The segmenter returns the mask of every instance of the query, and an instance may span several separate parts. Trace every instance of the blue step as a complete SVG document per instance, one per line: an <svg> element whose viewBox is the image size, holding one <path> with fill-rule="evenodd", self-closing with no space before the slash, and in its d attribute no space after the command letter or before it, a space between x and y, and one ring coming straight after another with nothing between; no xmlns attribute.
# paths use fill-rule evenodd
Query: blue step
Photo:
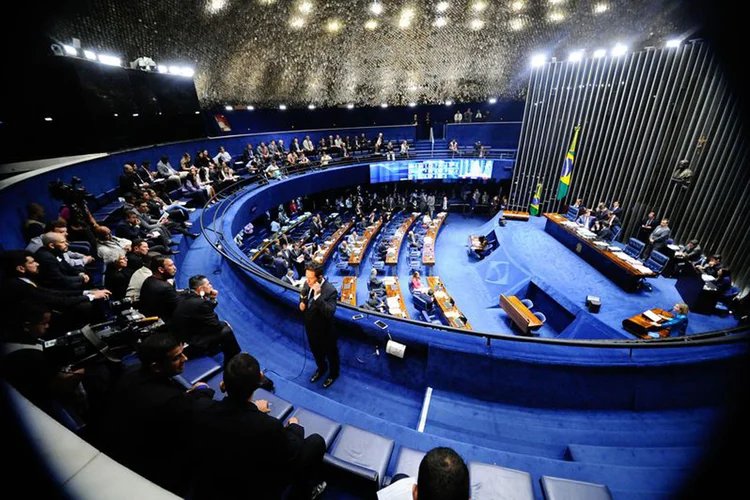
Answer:
<svg viewBox="0 0 750 500"><path fill-rule="evenodd" d="M624 447L571 444L568 447L568 454L573 461L580 462L606 464L650 466L659 467L669 464L673 466L688 467L695 466L705 453L705 449L701 447Z"/></svg>

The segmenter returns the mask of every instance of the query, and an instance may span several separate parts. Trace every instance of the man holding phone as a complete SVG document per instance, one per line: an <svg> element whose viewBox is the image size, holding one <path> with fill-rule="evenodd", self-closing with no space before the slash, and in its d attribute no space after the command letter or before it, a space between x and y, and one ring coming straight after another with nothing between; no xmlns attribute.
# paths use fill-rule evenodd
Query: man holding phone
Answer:
<svg viewBox="0 0 750 500"><path fill-rule="evenodd" d="M333 285L325 280L322 274L322 267L313 263L306 268L305 275L306 281L301 291L299 308L304 314L304 323L309 344L316 363L317 368L309 382L314 383L318 380L328 371L328 377L324 380L323 388L329 388L339 376L339 356L336 336L334 330L334 316L337 304L338 293Z"/></svg>

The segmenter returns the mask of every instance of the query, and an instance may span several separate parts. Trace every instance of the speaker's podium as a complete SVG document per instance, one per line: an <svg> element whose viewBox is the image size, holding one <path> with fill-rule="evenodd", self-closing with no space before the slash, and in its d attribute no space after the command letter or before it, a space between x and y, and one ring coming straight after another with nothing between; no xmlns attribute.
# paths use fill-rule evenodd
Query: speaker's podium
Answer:
<svg viewBox="0 0 750 500"><path fill-rule="evenodd" d="M658 332L660 338L668 337L670 331L652 323L657 320L670 319L674 317L672 313L659 308L652 309L623 320L622 325L625 330L640 338L650 338L649 332Z"/></svg>
<svg viewBox="0 0 750 500"><path fill-rule="evenodd" d="M685 304L687 304L691 311L703 314L712 314L715 310L719 295L718 290L713 282L713 278L709 276L705 276L697 269L691 265L686 265L677 280L675 286Z"/></svg>

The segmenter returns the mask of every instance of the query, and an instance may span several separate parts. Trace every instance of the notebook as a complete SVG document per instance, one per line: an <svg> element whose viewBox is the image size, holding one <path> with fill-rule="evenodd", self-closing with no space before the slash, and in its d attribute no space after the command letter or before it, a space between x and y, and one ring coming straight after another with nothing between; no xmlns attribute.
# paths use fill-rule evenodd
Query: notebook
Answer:
<svg viewBox="0 0 750 500"><path fill-rule="evenodd" d="M661 316L657 314L650 310L648 310L642 313L648 319L654 322L659 322L662 318Z"/></svg>

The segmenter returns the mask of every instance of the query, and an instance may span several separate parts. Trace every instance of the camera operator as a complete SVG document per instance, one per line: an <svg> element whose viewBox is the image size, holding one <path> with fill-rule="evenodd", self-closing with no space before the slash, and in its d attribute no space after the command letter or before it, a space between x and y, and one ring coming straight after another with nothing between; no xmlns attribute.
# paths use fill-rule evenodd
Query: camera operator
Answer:
<svg viewBox="0 0 750 500"><path fill-rule="evenodd" d="M80 240L87 241L93 250L96 246L96 240L94 232L99 226L90 211L86 199L89 195L84 187L75 187L82 182L78 177L73 177L71 185L66 184L59 180L51 183L50 188L50 194L55 199L60 200L65 204L60 208L59 216L68 222L69 232L73 240Z"/></svg>
<svg viewBox="0 0 750 500"><path fill-rule="evenodd" d="M0 356L2 356L2 376L30 401L54 418L61 421L63 409L74 412L80 416L86 413L86 399L81 383L84 372L83 368L73 370L53 365L45 356L41 340L49 327L51 316L49 308L27 303L22 305L13 317L16 321L7 330L0 341Z"/></svg>
<svg viewBox="0 0 750 500"><path fill-rule="evenodd" d="M93 301L98 301L109 298L110 292L106 290L55 290L40 286L34 281L38 279L39 266L31 253L21 250L6 251L0 260L4 277L3 286L0 292L0 306L7 317L12 317L19 305L25 303L32 303L60 313L53 317L52 325L54 330L63 332L75 329L92 322L96 319L103 316L102 309L94 307Z"/></svg>

